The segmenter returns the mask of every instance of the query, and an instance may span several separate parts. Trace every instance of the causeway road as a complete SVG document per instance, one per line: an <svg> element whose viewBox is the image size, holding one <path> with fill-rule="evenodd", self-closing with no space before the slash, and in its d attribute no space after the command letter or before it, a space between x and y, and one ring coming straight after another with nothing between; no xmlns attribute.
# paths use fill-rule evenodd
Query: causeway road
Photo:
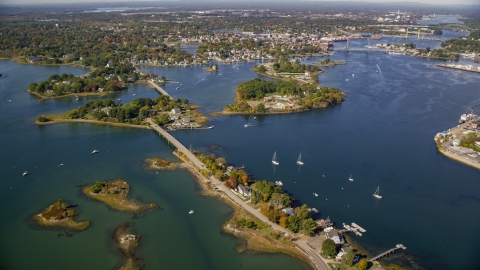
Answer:
<svg viewBox="0 0 480 270"><path fill-rule="evenodd" d="M270 225L274 229L283 233L288 233L290 236L292 233L288 231L279 225L269 221L267 217L263 216L260 212L234 194L234 193L221 182L213 177L208 178L227 196L233 201L246 210L255 216L263 222ZM161 134L161 135L176 147L180 151L185 154L192 164L202 169L206 169L205 165L192 153L182 144L172 136L166 131L157 125L153 123L149 117L147 120L151 127ZM299 248L306 252L317 265L319 269L324 270L330 270L327 263L323 259L319 254L318 254L303 241L301 240L295 240L295 242Z"/></svg>

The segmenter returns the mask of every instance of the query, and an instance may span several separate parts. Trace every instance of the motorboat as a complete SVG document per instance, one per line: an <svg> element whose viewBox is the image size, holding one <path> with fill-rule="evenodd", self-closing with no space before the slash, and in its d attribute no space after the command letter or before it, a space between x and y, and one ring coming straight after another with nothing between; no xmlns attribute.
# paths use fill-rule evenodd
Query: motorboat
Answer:
<svg viewBox="0 0 480 270"><path fill-rule="evenodd" d="M26 171L21 175L24 176L25 176L29 174L29 173L30 172Z"/></svg>
<svg viewBox="0 0 480 270"><path fill-rule="evenodd" d="M191 210L190 209L189 214L194 214L194 212L195 211Z"/></svg>
<svg viewBox="0 0 480 270"><path fill-rule="evenodd" d="M91 154L95 154L99 152L98 150L93 150Z"/></svg>

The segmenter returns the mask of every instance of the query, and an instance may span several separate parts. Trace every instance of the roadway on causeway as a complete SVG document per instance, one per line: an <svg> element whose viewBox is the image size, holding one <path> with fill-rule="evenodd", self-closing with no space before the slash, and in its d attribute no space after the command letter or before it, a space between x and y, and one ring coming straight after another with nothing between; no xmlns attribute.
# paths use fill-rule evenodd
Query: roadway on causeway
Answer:
<svg viewBox="0 0 480 270"><path fill-rule="evenodd" d="M274 223L269 221L267 217L263 216L259 211L255 209L250 205L241 199L232 192L223 183L211 176L209 179L227 196L243 208L255 216L263 222L267 223L274 229L283 233L292 234L282 227ZM203 163L192 153L182 144L166 131L157 125L153 123L149 117L147 121L151 126L180 151L185 154L192 164L196 166L201 169L206 169ZM324 270L328 270L330 269L325 261L312 249L302 240L294 240L298 247L308 254L316 263L319 269Z"/></svg>

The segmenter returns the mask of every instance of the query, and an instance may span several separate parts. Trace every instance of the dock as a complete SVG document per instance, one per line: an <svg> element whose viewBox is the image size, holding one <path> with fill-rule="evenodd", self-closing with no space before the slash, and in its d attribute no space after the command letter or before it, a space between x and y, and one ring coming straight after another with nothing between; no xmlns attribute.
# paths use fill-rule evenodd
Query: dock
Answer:
<svg viewBox="0 0 480 270"><path fill-rule="evenodd" d="M341 233L352 232L356 234L357 236L361 236L364 234L361 234L366 232L367 231L355 223L351 223L351 226L344 223L343 224L344 229L343 229L339 231Z"/></svg>
<svg viewBox="0 0 480 270"><path fill-rule="evenodd" d="M369 261L375 261L384 257L395 252L396 250L401 249L405 250L406 248L407 247L401 244L397 244L395 248L390 249L376 256Z"/></svg>

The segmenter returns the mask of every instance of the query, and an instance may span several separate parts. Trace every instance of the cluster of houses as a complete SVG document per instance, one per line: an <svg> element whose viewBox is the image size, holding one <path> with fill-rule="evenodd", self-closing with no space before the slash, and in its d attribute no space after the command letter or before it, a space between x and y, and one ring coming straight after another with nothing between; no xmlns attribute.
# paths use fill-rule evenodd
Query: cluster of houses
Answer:
<svg viewBox="0 0 480 270"><path fill-rule="evenodd" d="M187 129L194 128L198 128L202 127L201 125L193 121L193 119L188 115L184 114L183 115L181 110L179 107L175 107L169 112L168 113L170 120L174 122L167 125L167 130Z"/></svg>
<svg viewBox="0 0 480 270"><path fill-rule="evenodd" d="M283 110L290 109L294 109L297 107L296 106L292 100L296 99L295 98L294 96L286 97L287 96L271 95L273 96L264 97L263 102L265 106L265 108L279 109Z"/></svg>

